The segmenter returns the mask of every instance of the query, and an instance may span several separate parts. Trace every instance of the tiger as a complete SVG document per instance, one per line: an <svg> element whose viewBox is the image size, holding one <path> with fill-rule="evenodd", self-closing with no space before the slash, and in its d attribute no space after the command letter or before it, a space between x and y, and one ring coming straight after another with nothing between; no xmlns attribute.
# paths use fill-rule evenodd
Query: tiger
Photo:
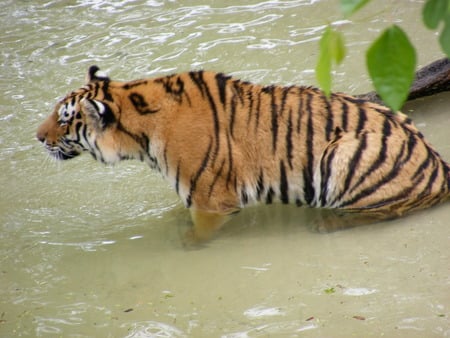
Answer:
<svg viewBox="0 0 450 338"><path fill-rule="evenodd" d="M107 164L133 159L145 162L168 181L190 213L193 225L188 234L195 241L206 241L216 234L231 217L247 205L278 202L358 214L374 220L390 219L443 202L450 197L450 167L424 138L407 115L393 111L385 106L342 93L325 94L320 89L310 86L259 85L219 72L199 70L125 82L111 80L108 76L98 75L99 67L91 66L88 70L84 86L70 93L57 103L51 114L38 128L36 137L57 160L69 160L87 151L99 162Z"/></svg>

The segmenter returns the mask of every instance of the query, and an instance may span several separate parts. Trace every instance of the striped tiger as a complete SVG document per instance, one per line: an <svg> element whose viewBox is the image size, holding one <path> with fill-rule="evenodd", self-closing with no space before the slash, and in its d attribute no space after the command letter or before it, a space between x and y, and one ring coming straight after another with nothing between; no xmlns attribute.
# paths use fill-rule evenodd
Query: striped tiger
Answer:
<svg viewBox="0 0 450 338"><path fill-rule="evenodd" d="M426 208L448 199L450 195L450 167L424 138L406 115L391 110L381 105L340 93L331 94L328 99L320 89L300 86L265 86L242 81L224 74L206 71L194 71L156 78L122 82L114 81L107 77L97 75L98 66L91 66L88 72L85 86L69 94L58 102L53 112L38 128L37 138L54 157L61 160L71 159L86 151L102 163L114 163L127 159L136 159L145 162L168 180L190 212L194 225L189 234L196 242L208 239L234 214L247 205L260 202L269 204L276 201L304 206L335 209L364 215L373 220L393 218L415 210Z"/></svg>

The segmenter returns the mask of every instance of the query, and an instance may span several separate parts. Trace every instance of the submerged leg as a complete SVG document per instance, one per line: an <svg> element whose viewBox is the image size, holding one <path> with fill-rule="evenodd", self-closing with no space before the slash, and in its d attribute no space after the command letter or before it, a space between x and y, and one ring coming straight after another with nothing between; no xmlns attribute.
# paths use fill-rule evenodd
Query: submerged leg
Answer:
<svg viewBox="0 0 450 338"><path fill-rule="evenodd" d="M217 212L207 211L191 208L190 211L191 217L194 224L192 229L187 232L186 237L187 242L195 243L199 243L204 242L208 240L213 237L216 232L228 221L230 220L233 215L239 211L239 208L228 212Z"/></svg>

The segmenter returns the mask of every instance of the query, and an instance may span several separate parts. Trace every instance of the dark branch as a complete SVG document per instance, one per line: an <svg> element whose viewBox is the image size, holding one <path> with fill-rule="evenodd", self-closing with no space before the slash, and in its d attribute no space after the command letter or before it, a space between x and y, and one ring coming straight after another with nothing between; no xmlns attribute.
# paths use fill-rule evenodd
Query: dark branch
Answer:
<svg viewBox="0 0 450 338"><path fill-rule="evenodd" d="M415 79L412 85L407 99L408 101L427 96L434 95L438 93L450 90L450 61L447 57L433 62L430 64L418 70L416 73ZM364 94L356 95L356 97L374 102L383 104L383 102L376 92L374 91Z"/></svg>

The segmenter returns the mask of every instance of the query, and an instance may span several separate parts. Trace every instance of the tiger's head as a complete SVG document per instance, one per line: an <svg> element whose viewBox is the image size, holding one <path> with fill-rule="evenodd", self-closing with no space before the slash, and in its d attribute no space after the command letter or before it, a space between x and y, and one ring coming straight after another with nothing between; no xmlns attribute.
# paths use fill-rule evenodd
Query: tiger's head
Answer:
<svg viewBox="0 0 450 338"><path fill-rule="evenodd" d="M91 66L86 77L86 85L77 90L72 92L58 102L50 116L40 125L37 131L37 139L43 143L49 154L59 160L65 160L73 158L85 152L89 152L95 159L105 163L115 163L122 159L131 157L136 150L132 149L136 142L129 136L120 131L118 127L121 112L114 100L109 89L113 82L107 77L96 76L96 72L100 69L96 66Z"/></svg>

